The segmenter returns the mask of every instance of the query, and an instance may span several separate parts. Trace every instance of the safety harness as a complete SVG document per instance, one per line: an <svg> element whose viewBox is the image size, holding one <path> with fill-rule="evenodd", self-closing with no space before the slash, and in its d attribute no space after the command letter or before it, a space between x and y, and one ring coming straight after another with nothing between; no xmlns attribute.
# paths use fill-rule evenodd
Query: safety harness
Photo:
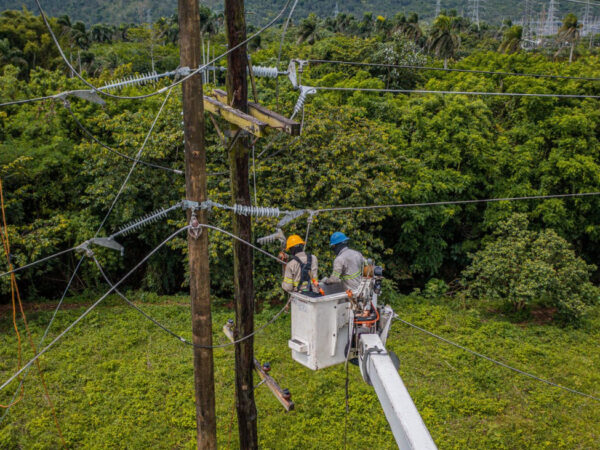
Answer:
<svg viewBox="0 0 600 450"><path fill-rule="evenodd" d="M312 290L312 279L311 275L312 265L312 255L309 253L305 253L307 257L307 262L303 263L296 255L292 256L291 260L294 260L300 264L301 270L300 277L300 281L298 287L299 291L306 295L311 296L321 296L321 294L317 293ZM306 287L303 287L304 283L306 283Z"/></svg>

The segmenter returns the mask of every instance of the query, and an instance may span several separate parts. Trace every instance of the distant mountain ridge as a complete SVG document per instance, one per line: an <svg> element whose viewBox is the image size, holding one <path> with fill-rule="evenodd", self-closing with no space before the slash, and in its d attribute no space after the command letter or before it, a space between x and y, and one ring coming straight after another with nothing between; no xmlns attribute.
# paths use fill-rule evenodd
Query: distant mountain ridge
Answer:
<svg viewBox="0 0 600 450"><path fill-rule="evenodd" d="M139 23L157 19L162 16L170 16L176 12L178 0L42 0L43 7L49 15L56 16L67 14L74 20L81 20L89 25L99 23L110 23L114 24L128 22ZM332 16L337 8L340 13L352 14L359 19L366 12L371 12L375 15L391 17L397 13L406 13L417 12L422 19L429 20L435 15L436 0L350 0L299 0L294 16L297 21L312 12L322 17ZM480 15L485 22L497 23L505 19L518 20L523 12L523 2L519 0L487 0L483 5ZM273 17L286 2L283 0L247 0L248 21L255 23L264 23L265 18ZM441 0L441 8L448 10L455 9L459 15L469 16L469 0ZM33 12L37 11L34 0L0 0L0 11L11 9L20 9L24 6ZM585 5L560 1L561 15L568 11L582 17ZM223 0L209 0L199 2L216 11L223 11Z"/></svg>

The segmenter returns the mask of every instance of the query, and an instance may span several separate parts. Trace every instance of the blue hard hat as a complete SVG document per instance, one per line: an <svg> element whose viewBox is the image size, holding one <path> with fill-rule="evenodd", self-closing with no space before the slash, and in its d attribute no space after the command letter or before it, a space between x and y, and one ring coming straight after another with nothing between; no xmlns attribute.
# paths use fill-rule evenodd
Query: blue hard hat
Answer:
<svg viewBox="0 0 600 450"><path fill-rule="evenodd" d="M330 246L336 245L342 243L349 242L349 238L343 233L338 231L332 234L330 238Z"/></svg>

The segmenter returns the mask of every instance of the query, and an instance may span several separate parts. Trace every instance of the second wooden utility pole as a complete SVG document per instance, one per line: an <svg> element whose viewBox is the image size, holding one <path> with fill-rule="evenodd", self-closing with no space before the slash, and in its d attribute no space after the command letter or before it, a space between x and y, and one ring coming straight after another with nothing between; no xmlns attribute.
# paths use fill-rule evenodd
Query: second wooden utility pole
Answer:
<svg viewBox="0 0 600 450"><path fill-rule="evenodd" d="M186 172L186 198L191 201L202 202L207 199L206 157L204 141L204 123L203 90L201 74L197 73L182 84L183 99ZM208 241L208 231L200 229L198 234L190 230L188 241L190 272L190 288L193 340L195 345L212 346L212 322L210 304L210 287ZM194 347L194 375L198 449L216 449L216 431L213 353L211 348ZM180 36L180 64L193 70L197 69L201 63L199 13L198 0L178 0L178 5ZM207 223L206 210L198 210L198 223ZM191 211L187 214L190 221L192 215Z"/></svg>
<svg viewBox="0 0 600 450"><path fill-rule="evenodd" d="M236 389L236 399L240 446L242 450L258 448L257 425L257 414L253 389L253 367L254 361L253 338L249 338L235 346ZM252 333L254 329L253 253L251 248L236 240L234 244L234 287L236 311L235 330L235 338L239 339ZM248 138L244 135L238 137L238 133L244 133L234 126L231 130L233 142L229 153L232 200L234 204L250 205ZM246 44L228 54L227 87L229 106L246 113L248 112L247 59ZM225 17L228 46L231 50L246 39L246 30L244 0L225 0ZM243 240L251 241L251 220L250 216L233 215L233 232Z"/></svg>

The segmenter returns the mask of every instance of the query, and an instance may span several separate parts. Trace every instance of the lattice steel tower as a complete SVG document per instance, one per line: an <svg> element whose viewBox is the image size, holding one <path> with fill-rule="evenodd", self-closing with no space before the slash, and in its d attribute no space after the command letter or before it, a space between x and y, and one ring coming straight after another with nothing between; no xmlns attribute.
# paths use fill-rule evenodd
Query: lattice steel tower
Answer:
<svg viewBox="0 0 600 450"><path fill-rule="evenodd" d="M471 22L477 25L478 29L480 25L480 9L482 5L483 0L469 0L469 4L470 16Z"/></svg>
<svg viewBox="0 0 600 450"><path fill-rule="evenodd" d="M544 35L548 36L556 34L558 30L558 25L559 21L557 16L559 7L558 0L550 0L548 11L544 27Z"/></svg>

